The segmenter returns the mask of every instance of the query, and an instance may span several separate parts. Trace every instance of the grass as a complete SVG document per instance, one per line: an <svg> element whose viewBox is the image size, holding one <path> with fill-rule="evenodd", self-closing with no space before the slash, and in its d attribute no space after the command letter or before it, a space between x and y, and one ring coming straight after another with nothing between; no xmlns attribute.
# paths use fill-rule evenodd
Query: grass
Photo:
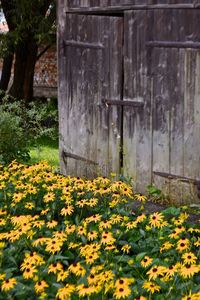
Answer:
<svg viewBox="0 0 200 300"><path fill-rule="evenodd" d="M34 164L39 162L42 160L47 160L50 165L55 167L59 167L59 156L58 141L53 140L45 138L46 139L39 140L37 145L36 146L31 148L30 153L31 158L29 162L30 164Z"/></svg>

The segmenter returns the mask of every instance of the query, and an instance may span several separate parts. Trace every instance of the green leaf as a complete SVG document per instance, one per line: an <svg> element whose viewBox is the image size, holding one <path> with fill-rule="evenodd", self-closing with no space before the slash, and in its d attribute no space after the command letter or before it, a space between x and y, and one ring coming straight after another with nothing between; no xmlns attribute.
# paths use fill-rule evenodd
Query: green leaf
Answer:
<svg viewBox="0 0 200 300"><path fill-rule="evenodd" d="M144 257L147 253L145 252L141 252L143 253L139 253L136 257L136 262L140 262Z"/></svg>
<svg viewBox="0 0 200 300"><path fill-rule="evenodd" d="M165 215L171 214L176 216L180 214L180 208L172 207L170 207L162 211L162 214Z"/></svg>

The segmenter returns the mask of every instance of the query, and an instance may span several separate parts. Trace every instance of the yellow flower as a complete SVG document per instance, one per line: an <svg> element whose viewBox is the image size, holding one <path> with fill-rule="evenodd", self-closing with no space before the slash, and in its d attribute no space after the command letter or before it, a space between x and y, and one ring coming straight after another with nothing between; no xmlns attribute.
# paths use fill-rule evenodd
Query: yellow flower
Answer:
<svg viewBox="0 0 200 300"><path fill-rule="evenodd" d="M99 223L99 228L100 230L105 229L109 229L113 226L112 225L111 221L108 220L104 220Z"/></svg>
<svg viewBox="0 0 200 300"><path fill-rule="evenodd" d="M147 267L152 263L153 259L148 256L146 256L142 259L144 260L140 260L142 261L140 262L143 267Z"/></svg>
<svg viewBox="0 0 200 300"><path fill-rule="evenodd" d="M81 265L79 262L78 263L74 263L69 266L68 270L77 276L79 276L83 277L85 275L86 271Z"/></svg>
<svg viewBox="0 0 200 300"><path fill-rule="evenodd" d="M51 229L57 226L58 222L54 220L50 220L52 221L47 222L47 227Z"/></svg>
<svg viewBox="0 0 200 300"><path fill-rule="evenodd" d="M6 292L12 289L14 289L12 288L16 285L17 281L15 278L12 278L8 279L2 282L1 289L1 290Z"/></svg>
<svg viewBox="0 0 200 300"><path fill-rule="evenodd" d="M87 201L87 205L90 207L93 207L97 205L98 203L98 198L92 198Z"/></svg>
<svg viewBox="0 0 200 300"><path fill-rule="evenodd" d="M35 290L37 294L39 294L43 293L45 289L49 286L46 282L46 281L43 280L38 282L35 284Z"/></svg>
<svg viewBox="0 0 200 300"><path fill-rule="evenodd" d="M200 270L200 268L196 265L192 265L193 264L189 265L184 265L180 268L179 273L183 278L189 278L193 276L194 276L194 274L199 272Z"/></svg>
<svg viewBox="0 0 200 300"><path fill-rule="evenodd" d="M148 291L149 292L153 294L153 293L158 292L160 291L161 287L157 284L153 283L155 282L149 281L145 281L142 287Z"/></svg>
<svg viewBox="0 0 200 300"><path fill-rule="evenodd" d="M99 254L96 252L94 252L85 256L86 264L91 264L96 260L99 258Z"/></svg>
<svg viewBox="0 0 200 300"><path fill-rule="evenodd" d="M87 233L87 230L85 226L78 226L77 228L77 232L78 236L85 235L86 237Z"/></svg>
<svg viewBox="0 0 200 300"><path fill-rule="evenodd" d="M0 273L0 281L5 279L6 275L5 273L1 274L3 273Z"/></svg>
<svg viewBox="0 0 200 300"><path fill-rule="evenodd" d="M32 226L40 229L44 226L45 222L44 220L37 220L32 223L34 225Z"/></svg>
<svg viewBox="0 0 200 300"><path fill-rule="evenodd" d="M156 266L152 266L150 270L147 272L147 276L148 274L149 276L150 281L152 279L154 280L155 279L159 276L160 278L160 276L164 276L165 270L166 272L166 267L162 266L158 266L154 265Z"/></svg>
<svg viewBox="0 0 200 300"><path fill-rule="evenodd" d="M69 273L70 272L62 270L58 272L60 273L57 274L57 280L58 282L63 281L68 277Z"/></svg>
<svg viewBox="0 0 200 300"><path fill-rule="evenodd" d="M160 228L162 225L162 224L164 217L161 213L156 212L154 213L151 215L150 214L150 218L149 222L151 226L152 227L156 227Z"/></svg>
<svg viewBox="0 0 200 300"><path fill-rule="evenodd" d="M114 243L115 242L115 238L113 237L112 232L106 232L108 231L102 233L101 242L103 244L109 244L109 245Z"/></svg>
<svg viewBox="0 0 200 300"><path fill-rule="evenodd" d="M134 197L135 199L141 202L146 202L147 198L146 196L139 194L135 194Z"/></svg>
<svg viewBox="0 0 200 300"><path fill-rule="evenodd" d="M87 237L89 241L92 241L98 237L98 232L93 230L93 231L88 232Z"/></svg>
<svg viewBox="0 0 200 300"><path fill-rule="evenodd" d="M184 259L184 264L194 264L196 262L197 258L192 252L186 252L188 253L184 253L182 256L183 261Z"/></svg>
<svg viewBox="0 0 200 300"><path fill-rule="evenodd" d="M53 202L55 198L55 194L51 192L49 192L45 195L44 195L43 199L45 203Z"/></svg>
<svg viewBox="0 0 200 300"><path fill-rule="evenodd" d="M81 297L89 296L96 292L96 287L92 286L86 286L83 284L81 284L77 286L76 289L78 291L78 295Z"/></svg>
<svg viewBox="0 0 200 300"><path fill-rule="evenodd" d="M72 205L67 205L66 207L62 208L61 213L61 215L68 216L66 215L71 215L74 211L74 206Z"/></svg>
<svg viewBox="0 0 200 300"><path fill-rule="evenodd" d="M56 262L58 263L50 264L48 268L48 273L52 273L56 274L58 272L63 270L63 266L60 262Z"/></svg>
<svg viewBox="0 0 200 300"><path fill-rule="evenodd" d="M164 243L163 243L161 247L160 246L160 250L161 254L164 250L168 250L172 248L173 246L173 244L168 241Z"/></svg>
<svg viewBox="0 0 200 300"><path fill-rule="evenodd" d="M189 294L182 297L181 300L199 300L200 298L200 292L194 293L192 294L191 290Z"/></svg>
<svg viewBox="0 0 200 300"><path fill-rule="evenodd" d="M47 242L46 241L46 246L45 250L48 252L55 254L57 252L61 250L63 243L63 241L62 241L57 238L49 238Z"/></svg>
<svg viewBox="0 0 200 300"><path fill-rule="evenodd" d="M131 296L131 288L130 290L129 286L124 285L120 287L118 287L116 288L114 294L115 298L118 299L123 299L129 296L130 294Z"/></svg>
<svg viewBox="0 0 200 300"><path fill-rule="evenodd" d="M127 244L125 245L123 245L121 249L123 252L128 254L130 252L131 246Z"/></svg>
<svg viewBox="0 0 200 300"><path fill-rule="evenodd" d="M90 274L87 278L87 281L89 285L96 285L97 284L99 280L99 276L94 274Z"/></svg>
<svg viewBox="0 0 200 300"><path fill-rule="evenodd" d="M183 238L177 241L177 245L176 249L180 252L184 251L185 250L189 249L190 245L190 243L189 239L185 238Z"/></svg>
<svg viewBox="0 0 200 300"><path fill-rule="evenodd" d="M36 268L34 267L29 267L31 268L26 268L24 272L23 273L23 277L26 279L30 279L34 277L36 272L37 272Z"/></svg>
<svg viewBox="0 0 200 300"><path fill-rule="evenodd" d="M65 230L66 234L70 234L74 232L76 230L76 226L74 225L67 225Z"/></svg>
<svg viewBox="0 0 200 300"><path fill-rule="evenodd" d="M67 284L62 288L58 289L58 291L56 295L56 299L57 298L61 300L70 300L71 298L72 293L75 291L75 286L72 284Z"/></svg>

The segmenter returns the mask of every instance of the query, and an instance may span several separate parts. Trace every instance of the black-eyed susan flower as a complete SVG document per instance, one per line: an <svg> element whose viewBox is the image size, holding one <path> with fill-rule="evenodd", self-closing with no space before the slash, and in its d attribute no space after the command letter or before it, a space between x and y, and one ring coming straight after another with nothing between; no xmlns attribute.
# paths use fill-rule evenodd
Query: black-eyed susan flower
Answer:
<svg viewBox="0 0 200 300"><path fill-rule="evenodd" d="M87 237L89 241L92 241L98 237L98 232L94 230L89 232L88 231Z"/></svg>
<svg viewBox="0 0 200 300"><path fill-rule="evenodd" d="M101 240L101 244L109 244L109 245L114 243L115 242L115 238L113 236L112 232L111 232L106 231L102 233Z"/></svg>
<svg viewBox="0 0 200 300"><path fill-rule="evenodd" d="M183 252L184 250L188 250L190 246L190 242L189 239L185 238L182 238L178 240L176 246L177 244L176 248L179 252Z"/></svg>
<svg viewBox="0 0 200 300"><path fill-rule="evenodd" d="M196 255L193 254L195 253L189 252L182 254L182 258L184 262L184 264L188 264L188 265L196 263L197 258Z"/></svg>
<svg viewBox="0 0 200 300"><path fill-rule="evenodd" d="M159 285L151 281L146 281L144 282L142 287L149 292L153 294L156 292L159 292L161 288Z"/></svg>
<svg viewBox="0 0 200 300"><path fill-rule="evenodd" d="M34 267L29 267L31 268L26 268L22 275L23 275L23 278L26 279L32 279L35 275L36 272L37 274L37 269Z"/></svg>
<svg viewBox="0 0 200 300"><path fill-rule="evenodd" d="M100 256L98 252L92 252L94 253L90 253L87 255L85 257L86 264L93 264L99 257Z"/></svg>
<svg viewBox="0 0 200 300"><path fill-rule="evenodd" d="M182 265L179 271L179 274L184 278L188 278L192 277L197 273L200 271L200 270L199 266L191 264L189 265Z"/></svg>
<svg viewBox="0 0 200 300"><path fill-rule="evenodd" d="M182 297L181 300L199 300L200 298L200 292L194 293L193 294L190 290L189 294Z"/></svg>
<svg viewBox="0 0 200 300"><path fill-rule="evenodd" d="M63 287L58 289L56 296L56 298L57 298L61 300L66 300L71 299L71 296L75 290L75 285L71 284L68 284L68 283Z"/></svg>
<svg viewBox="0 0 200 300"><path fill-rule="evenodd" d="M79 236L84 235L86 236L87 234L87 230L86 226L78 226L77 229L77 233Z"/></svg>
<svg viewBox="0 0 200 300"><path fill-rule="evenodd" d="M59 272L63 270L63 266L60 262L56 262L58 263L50 264L48 268L48 273L52 273L57 274L55 273Z"/></svg>
<svg viewBox="0 0 200 300"><path fill-rule="evenodd" d="M71 224L67 225L65 230L66 234L70 234L74 232L76 229L76 225L69 225Z"/></svg>
<svg viewBox="0 0 200 300"><path fill-rule="evenodd" d="M172 248L173 248L173 244L171 242L167 241L165 242L161 245L160 250L161 253L166 250L168 250Z"/></svg>
<svg viewBox="0 0 200 300"><path fill-rule="evenodd" d="M147 266L148 268L149 264L150 266L153 260L152 258L148 256L144 256L144 258L140 261L142 262L140 262L142 266L146 268Z"/></svg>
<svg viewBox="0 0 200 300"><path fill-rule="evenodd" d="M163 266L159 266L155 265L156 266L152 266L151 269L147 272L147 276L148 274L149 276L150 281L151 279L155 280L157 277L164 276L166 269L167 268Z"/></svg>
<svg viewBox="0 0 200 300"><path fill-rule="evenodd" d="M53 202L55 199L55 194L53 192L49 192L45 195L44 195L43 199L45 203Z"/></svg>
<svg viewBox="0 0 200 300"><path fill-rule="evenodd" d="M123 252L128 254L130 252L131 246L127 244L123 245L121 249Z"/></svg>
<svg viewBox="0 0 200 300"><path fill-rule="evenodd" d="M151 227L156 227L160 228L162 225L164 218L164 216L160 213L156 212L150 215L149 223Z"/></svg>
<svg viewBox="0 0 200 300"><path fill-rule="evenodd" d="M101 230L105 229L109 229L113 226L112 225L111 221L107 220L102 220L99 224L99 229Z"/></svg>
<svg viewBox="0 0 200 300"><path fill-rule="evenodd" d="M54 220L50 220L52 221L47 222L47 227L51 229L56 227L58 223L58 222Z"/></svg>
<svg viewBox="0 0 200 300"><path fill-rule="evenodd" d="M78 262L79 263L74 263L70 265L68 269L69 271L77 276L81 276L83 277L85 275L86 271L84 267Z"/></svg>
<svg viewBox="0 0 200 300"><path fill-rule="evenodd" d="M116 288L115 289L114 293L115 299L122 299L126 298L131 295L131 290L129 286L128 285L124 285Z"/></svg>
<svg viewBox="0 0 200 300"><path fill-rule="evenodd" d="M65 270L62 270L58 272L57 275L57 282L64 281L67 277L68 279L69 273L69 271Z"/></svg>
<svg viewBox="0 0 200 300"><path fill-rule="evenodd" d="M43 293L48 286L49 286L45 280L41 280L41 281L36 282L34 287L37 294L39 294Z"/></svg>
<svg viewBox="0 0 200 300"><path fill-rule="evenodd" d="M144 202L146 202L147 198L145 195L139 194L135 194L134 197L137 201Z"/></svg>
<svg viewBox="0 0 200 300"><path fill-rule="evenodd" d="M17 282L16 278L10 278L5 280L4 280L1 285L1 290L6 292L12 289L13 289Z"/></svg>
<svg viewBox="0 0 200 300"><path fill-rule="evenodd" d="M97 284L99 280L99 276L97 274L93 274L91 273L87 278L88 285L93 285Z"/></svg>
<svg viewBox="0 0 200 300"><path fill-rule="evenodd" d="M80 284L76 286L76 289L78 293L79 297L91 296L92 294L96 293L96 289L95 286L87 286L83 284Z"/></svg>
<svg viewBox="0 0 200 300"><path fill-rule="evenodd" d="M65 207L61 209L61 215L65 216L70 215L74 212L74 206L72 205L66 205Z"/></svg>

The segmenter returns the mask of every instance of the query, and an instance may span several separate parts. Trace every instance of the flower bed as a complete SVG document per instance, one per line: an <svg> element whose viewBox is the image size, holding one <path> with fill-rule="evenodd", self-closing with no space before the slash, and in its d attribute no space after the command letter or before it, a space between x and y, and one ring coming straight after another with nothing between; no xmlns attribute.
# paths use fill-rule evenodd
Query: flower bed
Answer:
<svg viewBox="0 0 200 300"><path fill-rule="evenodd" d="M187 224L187 213L175 208L170 208L158 213L147 214L142 210L143 204L146 200L145 196L133 193L131 186L121 181L113 181L107 178L99 177L93 180L86 180L74 177L65 177L54 173L49 165L45 162L31 166L24 165L13 162L9 167L0 169L0 284L1 288L0 299L59 299L63 300L74 299L131 299L184 299L200 299L200 265L199 261L200 229L198 225ZM131 205L136 200L142 202L137 214L132 212Z"/></svg>

